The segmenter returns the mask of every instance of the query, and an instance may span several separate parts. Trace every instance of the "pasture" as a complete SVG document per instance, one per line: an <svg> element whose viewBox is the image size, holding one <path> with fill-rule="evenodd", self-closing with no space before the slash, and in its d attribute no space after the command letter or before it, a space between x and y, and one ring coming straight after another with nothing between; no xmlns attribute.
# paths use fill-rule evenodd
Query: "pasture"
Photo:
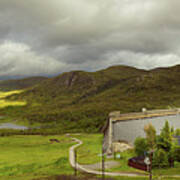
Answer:
<svg viewBox="0 0 180 180"><path fill-rule="evenodd" d="M0 137L0 179L5 180L17 180L21 179L24 180L28 180L36 178L51 176L62 174L72 174L73 170L70 166L68 160L68 151L69 147L73 145L73 143L71 139L63 135L59 136L32 136L18 136ZM53 142L52 144L48 139L58 139L60 143Z"/></svg>

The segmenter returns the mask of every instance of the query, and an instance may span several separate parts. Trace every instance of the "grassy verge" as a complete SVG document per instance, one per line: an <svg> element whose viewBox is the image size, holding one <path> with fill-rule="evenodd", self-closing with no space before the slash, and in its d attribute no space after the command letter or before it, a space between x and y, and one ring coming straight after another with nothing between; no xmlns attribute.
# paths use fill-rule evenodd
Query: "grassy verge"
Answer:
<svg viewBox="0 0 180 180"><path fill-rule="evenodd" d="M102 178L100 177L98 178L92 175L87 175L85 174L81 175L81 174L77 176L79 177L69 176L63 176L65 175L61 176L49 177L45 178L35 179L36 180L101 180ZM106 177L105 180L147 180L150 178L146 177L148 178L144 177L113 177L115 178L110 177ZM158 179L158 177L153 177L153 180L177 180L179 179L175 178L169 178L163 177L160 179L160 178Z"/></svg>
<svg viewBox="0 0 180 180"><path fill-rule="evenodd" d="M147 177L115 177L114 180L149 180L149 178ZM154 175L153 180L179 180L180 178L170 177L159 177L155 176Z"/></svg>
<svg viewBox="0 0 180 180"><path fill-rule="evenodd" d="M109 172L125 172L129 173L127 172L134 173L143 174L147 175L147 173L143 171L133 168L129 167L128 164L128 159L135 156L134 150L129 150L121 153L117 153L116 155L118 154L120 155L120 159L115 159L115 161L119 162L119 166L109 169L106 170ZM112 158L111 160L113 160Z"/></svg>
<svg viewBox="0 0 180 180"><path fill-rule="evenodd" d="M158 175L164 175L165 174L170 175L174 175L175 174L180 175L180 162L175 162L175 167L174 168L170 168L156 169L153 170L153 174Z"/></svg>
<svg viewBox="0 0 180 180"><path fill-rule="evenodd" d="M103 136L100 134L82 134L78 135L75 135L75 137L83 141L83 145L77 148L78 159L78 163L83 164L92 164L97 163L101 161L102 146L102 140Z"/></svg>

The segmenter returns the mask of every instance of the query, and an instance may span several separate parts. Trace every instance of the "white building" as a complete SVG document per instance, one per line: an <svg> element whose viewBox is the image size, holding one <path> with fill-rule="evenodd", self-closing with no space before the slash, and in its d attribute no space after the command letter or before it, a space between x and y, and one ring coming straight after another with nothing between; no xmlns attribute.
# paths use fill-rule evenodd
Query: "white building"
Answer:
<svg viewBox="0 0 180 180"><path fill-rule="evenodd" d="M156 128L157 133L160 133L161 130L164 125L166 120L168 121L170 125L174 127L174 129L180 128L180 109L173 109L169 110L157 110L149 111L145 110L142 112L138 113L134 113L122 114L119 112L113 112L109 114L109 117L107 122L103 129L104 137L104 143L103 145L105 150L108 154L112 154L114 150L113 147L113 143L125 142L131 145L133 145L134 141L138 136L145 137L144 128L144 126L150 123Z"/></svg>

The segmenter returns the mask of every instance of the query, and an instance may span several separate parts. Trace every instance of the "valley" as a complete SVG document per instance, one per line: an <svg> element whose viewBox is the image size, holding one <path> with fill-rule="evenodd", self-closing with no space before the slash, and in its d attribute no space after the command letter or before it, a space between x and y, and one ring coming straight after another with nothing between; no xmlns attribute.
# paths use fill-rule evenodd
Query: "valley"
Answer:
<svg viewBox="0 0 180 180"><path fill-rule="evenodd" d="M76 71L65 73L52 78L46 78L41 82L33 84L25 88L18 88L10 85L12 81L8 81L8 86L1 88L0 97L0 126L7 125L7 128L0 129L0 147L1 151L0 178L4 180L44 179L48 178L53 179L60 175L73 175L74 171L69 162L69 148L76 143L72 139L67 133L83 141L83 145L77 148L78 156L78 163L86 166L100 163L101 159L102 133L102 128L105 124L110 111L118 110L122 113L131 112L139 112L142 108L153 109L164 109L180 107L180 85L178 80L180 77L180 66L147 71L124 66L115 66L96 72L90 72ZM133 172L140 172L127 166L127 160L133 156L135 152L125 152L121 154L125 159L115 161L120 164L119 165L105 170L108 172L120 172L124 173ZM163 180L169 180L174 178L167 178L168 175L178 174L179 170L179 164L173 169L166 169L166 171L154 171L155 176L164 175ZM49 139L58 139L59 143L51 143ZM135 178L132 179L147 179L147 177ZM129 180L132 178L123 177L124 180ZM113 159L106 159L106 161L114 161ZM20 81L25 83L26 79ZM80 177L84 175L79 172ZM115 177L112 179L119 179L119 177ZM10 86L14 88L9 89ZM22 129L17 127L24 127Z"/></svg>

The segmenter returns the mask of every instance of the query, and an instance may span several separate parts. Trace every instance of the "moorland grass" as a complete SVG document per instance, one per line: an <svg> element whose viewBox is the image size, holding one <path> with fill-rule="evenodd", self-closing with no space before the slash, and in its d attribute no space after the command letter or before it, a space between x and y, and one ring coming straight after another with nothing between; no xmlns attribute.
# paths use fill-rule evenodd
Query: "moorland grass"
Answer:
<svg viewBox="0 0 180 180"><path fill-rule="evenodd" d="M34 177L50 176L62 174L72 174L73 170L70 165L68 159L68 153L69 147L74 144L71 139L63 135L59 136L32 136L17 136L1 137L0 140L0 179L4 180L5 179L22 179L26 180L36 178ZM61 142L52 144L49 141L50 138L55 138Z"/></svg>

